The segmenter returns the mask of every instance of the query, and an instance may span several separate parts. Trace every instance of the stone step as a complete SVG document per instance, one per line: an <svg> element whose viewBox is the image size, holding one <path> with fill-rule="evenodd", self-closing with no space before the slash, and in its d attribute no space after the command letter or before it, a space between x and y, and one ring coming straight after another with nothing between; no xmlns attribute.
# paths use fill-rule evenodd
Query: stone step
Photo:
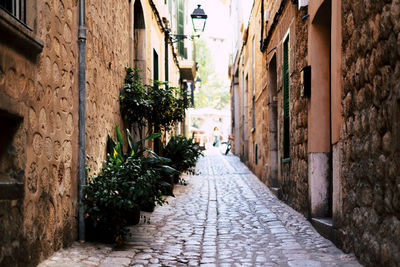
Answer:
<svg viewBox="0 0 400 267"><path fill-rule="evenodd" d="M314 227L317 231L319 233L324 237L329 240L331 240L334 244L335 242L335 235L333 225L333 221L331 217L326 217L324 218L311 218L311 222Z"/></svg>
<svg viewBox="0 0 400 267"><path fill-rule="evenodd" d="M281 191L279 187L269 187L270 191L279 199L281 199Z"/></svg>

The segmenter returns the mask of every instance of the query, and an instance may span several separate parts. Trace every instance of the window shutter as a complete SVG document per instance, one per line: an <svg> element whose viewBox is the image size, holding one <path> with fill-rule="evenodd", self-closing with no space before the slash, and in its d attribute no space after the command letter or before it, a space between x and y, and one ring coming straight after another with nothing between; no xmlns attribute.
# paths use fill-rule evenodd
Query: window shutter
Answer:
<svg viewBox="0 0 400 267"><path fill-rule="evenodd" d="M177 33L183 35L184 33L184 0L178 0L177 3ZM183 40L178 42L178 52L180 56L184 57L185 52L184 49L184 42Z"/></svg>

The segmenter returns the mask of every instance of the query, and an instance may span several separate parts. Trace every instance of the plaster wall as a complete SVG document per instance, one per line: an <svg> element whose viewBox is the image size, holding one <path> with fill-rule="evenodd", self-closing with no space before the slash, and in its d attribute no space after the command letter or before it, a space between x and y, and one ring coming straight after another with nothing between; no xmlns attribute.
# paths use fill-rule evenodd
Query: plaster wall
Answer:
<svg viewBox="0 0 400 267"><path fill-rule="evenodd" d="M335 145L338 141L340 136L340 126L342 122L342 107L341 103L342 87L342 43L342 23L341 10L342 0L332 1L332 5L331 46L331 143Z"/></svg>
<svg viewBox="0 0 400 267"><path fill-rule="evenodd" d="M308 43L309 49L308 60L311 66L311 93L308 117L308 134L309 138L308 147L308 152L330 152L330 132L331 134L330 126L331 122L330 121L330 29L329 14L320 8L319 13L311 17L309 21L310 24L309 29Z"/></svg>
<svg viewBox="0 0 400 267"><path fill-rule="evenodd" d="M308 180L309 188L309 198L310 204L311 216L314 217L322 218L331 216L330 212L329 189L330 184L329 180L330 174L330 154L324 153L309 153L308 157L309 157L308 175L309 181Z"/></svg>

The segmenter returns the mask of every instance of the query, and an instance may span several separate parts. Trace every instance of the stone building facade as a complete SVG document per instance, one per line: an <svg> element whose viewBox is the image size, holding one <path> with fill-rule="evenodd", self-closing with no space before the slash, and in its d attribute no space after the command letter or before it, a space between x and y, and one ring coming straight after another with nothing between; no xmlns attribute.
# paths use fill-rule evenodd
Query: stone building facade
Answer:
<svg viewBox="0 0 400 267"><path fill-rule="evenodd" d="M0 9L1 32L0 53L0 95L2 122L5 126L1 140L0 217L0 266L30 266L53 251L66 245L76 238L77 228L76 214L77 206L77 121L78 103L77 85L78 75L76 67L77 45L75 34L78 26L76 2L29 1L22 15L10 9Z"/></svg>
<svg viewBox="0 0 400 267"><path fill-rule="evenodd" d="M106 134L113 134L115 123L123 128L119 107L119 92L122 87L126 66L135 66L143 69L144 80L149 83L151 79L169 80L172 86L181 86L183 78L180 73L187 70L180 67L175 45L168 40L167 20L176 19L175 1L129 0L116 2L110 1L97 2L90 0L83 1L7 0L0 3L0 118L4 128L0 142L0 266L33 266L59 249L68 245L78 238L79 197L78 184L78 168L82 163L77 154L82 148L87 158L83 164L94 172L99 171L105 158ZM82 109L78 101L83 84L86 90L84 119L84 129L86 145L79 147L79 113ZM80 55L78 42L85 42L85 75L83 80L79 73ZM81 23L84 17L86 24Z"/></svg>
<svg viewBox="0 0 400 267"><path fill-rule="evenodd" d="M399 144L400 136L398 119L399 111L400 70L399 21L400 4L398 0L387 1L311 0L307 1L269 0L255 0L247 27L241 30L240 40L242 44L233 52L232 75L232 118L235 152L280 198L305 215L320 232L344 250L355 253L361 262L369 266L397 266L400 262L399 250L400 224L399 200L400 196ZM238 5L238 1L231 0L232 6Z"/></svg>

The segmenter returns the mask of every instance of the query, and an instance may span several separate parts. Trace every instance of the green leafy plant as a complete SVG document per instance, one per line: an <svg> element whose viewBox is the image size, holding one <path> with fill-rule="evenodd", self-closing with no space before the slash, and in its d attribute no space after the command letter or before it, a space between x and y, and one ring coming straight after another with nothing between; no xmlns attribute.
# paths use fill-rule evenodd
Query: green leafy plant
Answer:
<svg viewBox="0 0 400 267"><path fill-rule="evenodd" d="M148 86L148 91L149 101L151 105L147 119L148 125L153 128L156 133L158 128L160 129L168 131L174 123L184 120L185 111L188 107L187 98L187 91L179 91L179 89L174 87L168 87L166 82L155 81L155 86Z"/></svg>
<svg viewBox="0 0 400 267"><path fill-rule="evenodd" d="M124 80L124 84L123 88L120 92L120 106L121 114L124 120L130 124L136 123L139 130L140 135L144 126L145 128L147 121L147 116L149 108L151 108L151 104L148 98L147 87L142 81L140 75L141 70L137 68L126 67L126 75Z"/></svg>
<svg viewBox="0 0 400 267"><path fill-rule="evenodd" d="M116 124L115 128L117 139L120 141L115 141L112 137L108 135L107 148L108 161L113 162L119 164L124 161L129 157L136 158L141 158L145 168L150 168L155 170L162 178L177 175L178 171L170 166L171 159L159 156L159 155L149 149L143 147L143 143L146 141L155 139L160 137L162 133L154 133L136 142L134 142L129 130L126 128L126 133L128 144L127 152L125 153L122 152L123 148L123 142L122 135L120 131L118 126ZM172 186L170 183L166 183L165 179L157 182L157 184L162 191L166 195L173 195L172 190Z"/></svg>
<svg viewBox="0 0 400 267"><path fill-rule="evenodd" d="M170 166L179 171L180 172L189 172L194 173L194 168L196 164L199 157L203 155L203 154L198 145L194 143L193 138L188 138L181 136L175 136L170 139L168 143L164 148L163 155L171 160Z"/></svg>
<svg viewBox="0 0 400 267"><path fill-rule="evenodd" d="M147 188L142 194L139 205L142 210L149 211L153 211L155 203L159 204L163 204L162 196L163 194L172 195L172 185L159 178L161 177L174 175L179 172L167 165L171 160L167 158L161 157L149 149L143 147L143 143L148 140L152 140L160 137L161 133L154 133L136 142L134 142L129 130L127 128L126 133L128 144L127 152L123 154L123 146L124 146L122 134L117 125L116 124L115 129L117 140L116 142L111 136L108 136L107 151L108 161L120 164L130 158L136 159L139 158L142 160L143 168L154 170L156 179L146 181L148 184L143 184L143 188Z"/></svg>
<svg viewBox="0 0 400 267"><path fill-rule="evenodd" d="M142 192L146 190L143 185L145 181L154 179L155 172L151 170L145 170L140 159L130 158L120 164L107 161L105 166L99 174L88 177L85 189L85 214L89 240L92 239L108 243L121 240L125 233L124 227L129 224L136 224L140 218L139 200L143 193ZM97 234L100 231L101 235Z"/></svg>
<svg viewBox="0 0 400 267"><path fill-rule="evenodd" d="M159 156L150 150L143 147L144 141L160 137L159 133L151 135L136 142L133 141L129 131L127 130L127 140L128 146L124 154L124 141L123 136L117 124L115 127L116 137L116 141L108 135L107 150L107 159L104 167L100 173L87 178L85 189L85 214L89 232L88 238L104 242L113 242L122 243L126 225L138 223L140 218L140 210L153 211L155 204L161 205L167 202L163 198L163 192L170 190L171 185L161 180L161 175L173 175L178 172L167 164L172 160ZM100 231L101 235L95 234Z"/></svg>
<svg viewBox="0 0 400 267"><path fill-rule="evenodd" d="M185 109L188 107L187 95L187 91L181 91L177 88L173 87L169 87L167 82L153 81L153 85L148 85L143 83L140 76L141 69L127 67L125 80L123 89L120 92L120 101L121 113L125 121L131 125L136 124L139 128L139 134L142 128L146 126L148 127L149 132L159 132L160 130L164 130L168 131L174 123L184 120Z"/></svg>
<svg viewBox="0 0 400 267"><path fill-rule="evenodd" d="M107 141L107 157L109 161L116 162L117 165L124 161L129 157L138 158L143 157L144 153L150 151L149 149L145 148L143 144L146 141L155 139L160 137L162 133L154 133L146 137L134 142L131 134L129 130L130 129L126 129L127 143L128 143L127 152L124 154L123 149L124 145L123 136L118 126L119 125L115 125L115 129L117 140L115 140L108 134Z"/></svg>

